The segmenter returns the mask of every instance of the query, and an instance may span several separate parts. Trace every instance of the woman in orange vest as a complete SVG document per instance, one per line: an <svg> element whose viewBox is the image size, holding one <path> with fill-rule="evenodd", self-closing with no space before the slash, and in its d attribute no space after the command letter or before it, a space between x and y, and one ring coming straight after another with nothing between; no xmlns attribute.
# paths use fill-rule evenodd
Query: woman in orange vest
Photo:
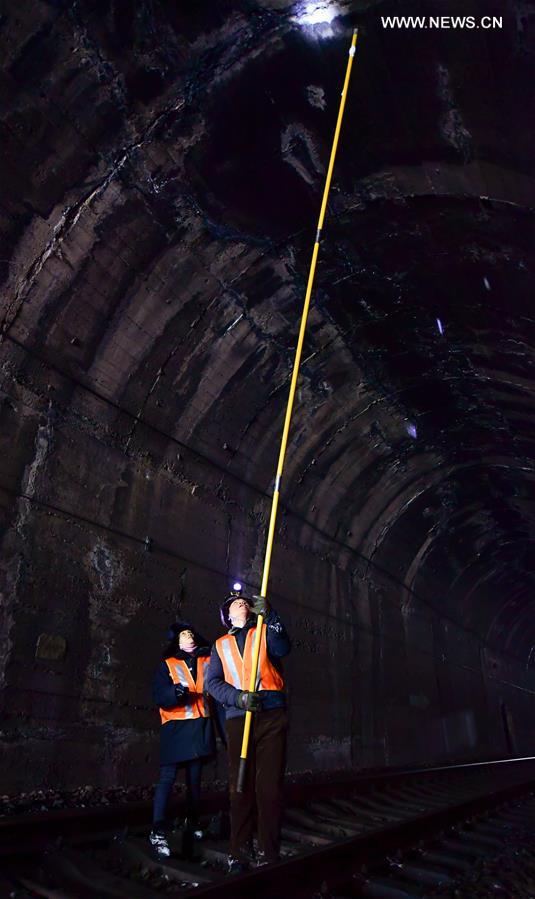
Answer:
<svg viewBox="0 0 535 899"><path fill-rule="evenodd" d="M186 796L186 828L197 838L202 838L202 832L198 830L198 810L200 798L202 762L215 753L215 735L211 709L211 700L205 692L205 676L210 657L210 647L195 632L189 623L179 621L172 625L168 634L169 643L153 679L153 698L159 708L161 721L160 738L160 778L155 790L153 812L153 825L149 839L156 853L161 857L170 856L170 850L166 835L166 812L168 800L179 769L185 768Z"/></svg>
<svg viewBox="0 0 535 899"><path fill-rule="evenodd" d="M282 808L282 785L285 765L287 721L286 700L281 659L289 653L291 646L285 627L276 612L268 607L264 599L255 596L255 604L239 591L232 592L221 607L221 619L228 632L215 641L206 680L208 691L225 708L229 774L231 832L228 873L238 873L248 868L252 862L257 865L273 862L279 858L280 828ZM236 789L245 714L249 710L254 712L249 748L244 793L237 793ZM249 692L254 640L257 616L261 611L265 620L262 630L256 691ZM257 824L258 850L253 860L252 842L255 819Z"/></svg>

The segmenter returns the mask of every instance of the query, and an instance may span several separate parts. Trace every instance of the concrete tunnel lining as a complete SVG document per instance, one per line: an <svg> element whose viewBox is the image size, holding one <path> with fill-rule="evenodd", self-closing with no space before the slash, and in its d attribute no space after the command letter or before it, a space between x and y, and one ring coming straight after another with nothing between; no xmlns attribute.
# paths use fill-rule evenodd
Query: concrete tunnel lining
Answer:
<svg viewBox="0 0 535 899"><path fill-rule="evenodd" d="M530 743L533 692L532 439L533 374L533 167L524 111L533 51L525 42L530 17L506 16L503 33L471 36L461 31L455 44L433 34L417 62L418 35L404 34L403 48L377 24L378 4L343 3L340 31L322 43L298 32L290 4L217 3L211 20L189 5L182 19L164 5L141 2L133 15L119 2L47 4L7 11L2 22L5 167L2 204L1 403L2 674L6 783L33 787L33 774L19 767L20 746L43 761L45 779L72 785L105 776L113 783L151 781L155 721L146 688L168 620L184 611L215 637L217 600L235 575L256 588L292 354L350 22L359 21L362 38L326 226L284 483L272 582L273 600L295 631L295 652L288 664L293 710L291 772L474 757L496 752L504 702L511 711L518 753ZM54 662L34 658L42 632L62 635L68 651ZM313 730L304 694L311 665L321 683Z"/></svg>

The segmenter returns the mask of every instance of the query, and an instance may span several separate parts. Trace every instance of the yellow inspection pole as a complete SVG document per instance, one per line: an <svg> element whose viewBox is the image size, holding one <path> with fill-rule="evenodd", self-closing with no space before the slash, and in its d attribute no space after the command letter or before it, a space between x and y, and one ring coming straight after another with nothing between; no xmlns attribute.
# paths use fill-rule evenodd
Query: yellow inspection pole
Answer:
<svg viewBox="0 0 535 899"><path fill-rule="evenodd" d="M336 154L341 128L354 56L356 51L357 28L353 33L332 147L310 268L295 357L278 461L268 534L261 589L261 597L266 598L280 491L290 425L307 322L319 248ZM243 792L245 781L246 763L252 716L252 712L246 711L238 777L237 792ZM249 686L249 692L256 689L263 616L259 615L257 620L251 676Z"/></svg>

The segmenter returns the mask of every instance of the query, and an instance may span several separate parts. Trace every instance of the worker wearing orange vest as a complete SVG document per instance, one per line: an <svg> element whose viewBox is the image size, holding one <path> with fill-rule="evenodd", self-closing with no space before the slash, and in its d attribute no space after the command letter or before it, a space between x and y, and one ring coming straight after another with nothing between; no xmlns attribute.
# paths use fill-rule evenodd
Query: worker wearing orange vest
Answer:
<svg viewBox="0 0 535 899"><path fill-rule="evenodd" d="M185 827L194 837L199 838L203 835L198 828L198 808L200 797L202 761L215 753L215 737L213 721L211 715L213 703L206 692L205 679L210 657L210 647L193 630L188 622L177 622L172 625L168 634L169 642L153 681L153 697L159 709L161 722L160 737L160 779L156 787L154 799L153 826L149 839L157 855L164 858L171 854L167 839L166 806L179 768L185 768L186 790L186 816Z"/></svg>
<svg viewBox="0 0 535 899"><path fill-rule="evenodd" d="M212 650L206 685L209 692L225 708L229 771L231 834L228 867L230 873L246 870L253 860L252 843L256 809L258 850L254 859L257 865L275 861L279 858L280 826L282 807L282 785L285 765L287 720L284 680L280 660L290 652L290 640L278 615L267 607L266 600L255 596L255 604L240 592L228 596L221 608L221 620L228 629L228 633L217 639ZM238 793L236 788L243 733L245 711L254 711L250 737L244 793ZM256 632L256 616L262 611L265 617L261 638L256 692L249 692L254 640Z"/></svg>

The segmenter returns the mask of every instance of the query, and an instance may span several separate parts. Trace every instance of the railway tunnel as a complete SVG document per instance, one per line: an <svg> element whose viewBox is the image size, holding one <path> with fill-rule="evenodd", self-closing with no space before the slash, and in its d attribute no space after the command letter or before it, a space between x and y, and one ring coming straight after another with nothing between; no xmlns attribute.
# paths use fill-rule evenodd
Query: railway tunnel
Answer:
<svg viewBox="0 0 535 899"><path fill-rule="evenodd" d="M528 123L533 112L534 5L524 1L469 0L462 12L478 23L495 16L493 27L391 27L381 18L405 13L436 18L455 11L442 1L352 0L310 3L281 0L137 0L43 0L1 5L2 113L0 419L2 792L149 785L156 779L158 722L149 687L170 621L190 617L212 638L219 634L218 607L236 577L254 594L260 582L276 463L301 310L350 35L358 25L359 39L321 248L282 488L269 595L293 639L286 667L291 713L288 773L294 775L478 760L532 754L535 678L534 558L533 146ZM206 775L214 782L225 774L221 754Z"/></svg>

